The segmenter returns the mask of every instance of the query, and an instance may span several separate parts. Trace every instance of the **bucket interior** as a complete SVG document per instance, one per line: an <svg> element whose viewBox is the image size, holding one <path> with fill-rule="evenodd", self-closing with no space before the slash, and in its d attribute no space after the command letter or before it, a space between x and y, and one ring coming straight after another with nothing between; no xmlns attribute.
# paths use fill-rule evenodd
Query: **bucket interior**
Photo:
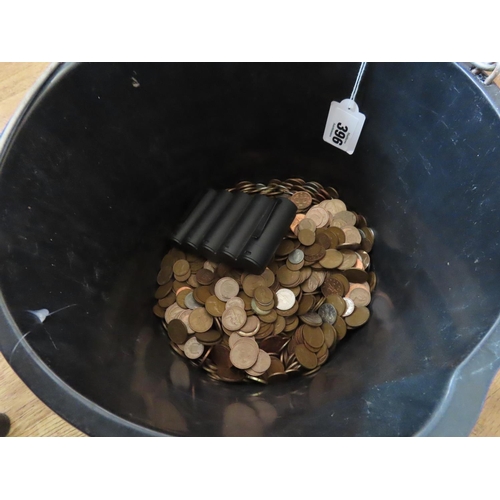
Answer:
<svg viewBox="0 0 500 500"><path fill-rule="evenodd" d="M97 405L133 423L174 435L259 435L292 436L412 435L424 425L446 392L452 373L488 332L498 317L500 264L498 238L499 177L491 161L500 126L496 111L458 66L437 64L369 64L356 100L367 117L355 154L350 156L324 143L322 137L330 102L349 97L358 69L358 64L227 64L83 64L62 66L49 81L22 120L0 164L0 285L7 309L34 352L57 377ZM193 199L208 187L227 188L242 180L258 182L299 177L335 187L349 208L364 215L377 235L371 259L378 278L370 322L349 333L315 377L296 378L278 385L230 384L215 381L176 355L152 311L159 262L168 249L167 237ZM59 310L40 324L30 311ZM15 366L17 352L6 358Z"/></svg>

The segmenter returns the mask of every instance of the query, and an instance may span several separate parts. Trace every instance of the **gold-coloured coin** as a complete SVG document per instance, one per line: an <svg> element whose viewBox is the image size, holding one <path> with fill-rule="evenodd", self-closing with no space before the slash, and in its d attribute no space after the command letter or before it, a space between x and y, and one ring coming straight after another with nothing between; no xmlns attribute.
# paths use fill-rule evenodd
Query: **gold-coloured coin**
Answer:
<svg viewBox="0 0 500 500"><path fill-rule="evenodd" d="M186 297L191 293L192 293L192 289L188 287L187 287L181 291L178 292L176 296L176 301L178 305L182 308L186 308L185 301Z"/></svg>
<svg viewBox="0 0 500 500"><path fill-rule="evenodd" d="M177 260L173 266L173 273L176 275L182 276L189 272L190 274L190 265L188 261L186 260Z"/></svg>
<svg viewBox="0 0 500 500"><path fill-rule="evenodd" d="M196 332L195 335L198 341L203 344L208 345L206 344L210 345L217 342L221 339L222 334L219 330L211 329L205 332Z"/></svg>

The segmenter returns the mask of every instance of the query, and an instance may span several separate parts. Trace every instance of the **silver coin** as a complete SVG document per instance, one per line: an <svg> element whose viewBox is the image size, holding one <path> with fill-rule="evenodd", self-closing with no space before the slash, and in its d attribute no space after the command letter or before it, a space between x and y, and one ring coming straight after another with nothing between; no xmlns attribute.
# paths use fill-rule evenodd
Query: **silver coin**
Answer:
<svg viewBox="0 0 500 500"><path fill-rule="evenodd" d="M277 291L276 295L278 299L277 309L284 311L291 309L295 304L295 296L293 292L289 289L284 288Z"/></svg>
<svg viewBox="0 0 500 500"><path fill-rule="evenodd" d="M291 264L296 265L301 263L304 259L304 253L301 249L296 249L289 254L288 259Z"/></svg>
<svg viewBox="0 0 500 500"><path fill-rule="evenodd" d="M193 294L191 291L185 298L185 303L186 307L192 310L202 307L202 304L198 303L195 299Z"/></svg>
<svg viewBox="0 0 500 500"><path fill-rule="evenodd" d="M335 308L332 304L326 303L325 303L319 308L318 313L321 318L322 318L323 322L333 325L335 322L337 318L337 312Z"/></svg>
<svg viewBox="0 0 500 500"><path fill-rule="evenodd" d="M351 298L345 297L342 299L345 301L346 305L346 309L344 313L343 312L342 317L346 317L350 316L354 311L355 307L355 305Z"/></svg>

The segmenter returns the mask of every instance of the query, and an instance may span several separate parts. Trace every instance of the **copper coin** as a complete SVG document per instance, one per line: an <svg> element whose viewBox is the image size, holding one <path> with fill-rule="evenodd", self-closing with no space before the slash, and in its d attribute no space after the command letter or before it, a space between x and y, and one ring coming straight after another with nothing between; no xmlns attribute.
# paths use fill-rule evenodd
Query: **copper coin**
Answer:
<svg viewBox="0 0 500 500"><path fill-rule="evenodd" d="M366 270L370 267L370 260L371 262L370 256L366 251L362 250L359 250L355 253L357 253L361 260L363 265L363 269Z"/></svg>
<svg viewBox="0 0 500 500"><path fill-rule="evenodd" d="M267 371L267 376L277 373L283 373L285 369L285 368L282 362L277 358L273 356L270 356L270 365Z"/></svg>
<svg viewBox="0 0 500 500"><path fill-rule="evenodd" d="M304 340L307 344L315 349L319 349L323 345L324 341L324 335L322 329L318 327L312 327L308 325L305 325L303 331L303 336Z"/></svg>
<svg viewBox="0 0 500 500"><path fill-rule="evenodd" d="M319 244L315 243L314 244L304 250L304 257L307 262L313 262L320 261L325 256L326 252L325 248Z"/></svg>
<svg viewBox="0 0 500 500"><path fill-rule="evenodd" d="M316 227L319 228L325 227L329 222L329 216L326 210L318 206L315 206L309 210L306 214L306 218L310 218L316 223Z"/></svg>
<svg viewBox="0 0 500 500"><path fill-rule="evenodd" d="M337 315L341 315L345 312L346 306L346 304L341 295L334 294L330 295L326 298L327 303L332 304L335 308L337 312Z"/></svg>
<svg viewBox="0 0 500 500"><path fill-rule="evenodd" d="M255 289L261 286L265 286L265 279L260 275L256 275L248 274L243 280L242 285L244 293L249 297L253 298Z"/></svg>
<svg viewBox="0 0 500 500"><path fill-rule="evenodd" d="M353 212L347 211L342 211L334 215L334 221L341 221L345 222L345 226L355 226L356 222L356 216Z"/></svg>
<svg viewBox="0 0 500 500"><path fill-rule="evenodd" d="M264 286L269 287L271 287L275 282L275 276L274 272L270 269L266 268L264 272L260 275L264 280Z"/></svg>
<svg viewBox="0 0 500 500"><path fill-rule="evenodd" d="M344 243L345 243L345 235L341 228L334 227L330 227L328 230L332 236L332 237L336 238L337 243L336 244L336 245L340 245ZM332 243L332 247L334 246Z"/></svg>
<svg viewBox="0 0 500 500"><path fill-rule="evenodd" d="M327 269L333 269L339 267L342 263L344 258L343 254L339 251L335 249L329 249L325 251L325 255L319 262L321 266Z"/></svg>
<svg viewBox="0 0 500 500"><path fill-rule="evenodd" d="M258 344L252 339L244 338L235 343L230 353L230 359L232 363L235 367L240 369L245 370L249 368L254 365L257 360L260 350Z"/></svg>
<svg viewBox="0 0 500 500"><path fill-rule="evenodd" d="M225 310L226 304L215 296L210 296L205 303L205 307L208 313L212 316L217 317L221 317Z"/></svg>
<svg viewBox="0 0 500 500"><path fill-rule="evenodd" d="M207 344L211 344L217 342L221 339L222 333L217 330L211 329L205 332L196 332L195 335L197 339L200 343Z"/></svg>
<svg viewBox="0 0 500 500"><path fill-rule="evenodd" d="M195 337L191 337L184 345L184 353L186 357L193 360L200 358L204 351L204 347L203 344L199 343Z"/></svg>
<svg viewBox="0 0 500 500"><path fill-rule="evenodd" d="M344 270L344 274L348 281L352 283L364 283L368 281L368 274L366 271L359 269L351 269Z"/></svg>
<svg viewBox="0 0 500 500"><path fill-rule="evenodd" d="M251 316L247 318L246 322L237 333L242 336L247 336L249 337L254 335L258 333L260 328L260 321L258 317L254 316Z"/></svg>
<svg viewBox="0 0 500 500"><path fill-rule="evenodd" d="M268 323L268 324L273 323L277 320L277 311L273 309L272 310L267 313L269 314L261 315L259 317L261 322Z"/></svg>
<svg viewBox="0 0 500 500"><path fill-rule="evenodd" d="M215 286L215 294L220 301L227 302L231 298L236 297L240 291L238 283L232 278L228 277L223 277L218 280Z"/></svg>
<svg viewBox="0 0 500 500"><path fill-rule="evenodd" d="M286 325L286 321L284 317L282 316L277 316L276 323L275 321L274 327L273 334L276 335L284 331Z"/></svg>
<svg viewBox="0 0 500 500"><path fill-rule="evenodd" d="M314 231L312 231L308 229L300 229L298 233L298 238L300 242L301 243L306 246L310 246L314 244L316 239Z"/></svg>
<svg viewBox="0 0 500 500"><path fill-rule="evenodd" d="M181 320L177 319L173 319L168 325L168 330L167 332L170 339L177 344L183 344L187 341L188 334L186 326Z"/></svg>
<svg viewBox="0 0 500 500"><path fill-rule="evenodd" d="M325 343L329 349L330 348L331 348L335 342L336 337L336 333L334 327L331 325L327 323L323 323L321 327L322 330L324 335Z"/></svg>
<svg viewBox="0 0 500 500"><path fill-rule="evenodd" d="M312 312L309 312L305 314L300 316L300 318L306 325L315 326L320 326L323 322L320 316L316 313Z"/></svg>
<svg viewBox="0 0 500 500"><path fill-rule="evenodd" d="M194 332L198 332L200 333L208 331L212 327L213 323L213 317L207 312L205 308L201 307L193 310L189 317L189 325Z"/></svg>
<svg viewBox="0 0 500 500"><path fill-rule="evenodd" d="M303 214L297 214L292 222L290 226L291 231L294 233L296 233L297 228L299 224L305 217L305 215Z"/></svg>
<svg viewBox="0 0 500 500"><path fill-rule="evenodd" d="M312 310L315 300L314 302L314 297L315 296L311 295L304 294L301 299L299 304L299 308L297 312L299 316L303 315Z"/></svg>
<svg viewBox="0 0 500 500"><path fill-rule="evenodd" d="M264 350L269 353L279 353L283 348L289 341L289 339L279 336L271 336L261 341L260 348Z"/></svg>
<svg viewBox="0 0 500 500"><path fill-rule="evenodd" d="M165 309L161 307L157 304L155 304L153 308L153 311L156 316L160 318L163 318L165 314Z"/></svg>
<svg viewBox="0 0 500 500"><path fill-rule="evenodd" d="M375 288L377 283L377 279L376 274L372 271L371 273L370 271L368 278L368 282L370 287L370 291L373 292Z"/></svg>
<svg viewBox="0 0 500 500"><path fill-rule="evenodd" d="M238 297L233 297L226 302L226 308L237 307L241 307L239 308L245 309L245 303L242 298Z"/></svg>
<svg viewBox="0 0 500 500"><path fill-rule="evenodd" d="M158 285L165 285L172 277L172 267L168 266L164 266L166 267L162 267L157 276L157 281Z"/></svg>
<svg viewBox="0 0 500 500"><path fill-rule="evenodd" d="M367 322L370 316L370 310L366 307L362 306L360 307L356 307L354 311L350 316L345 319L346 324L351 327L357 327L361 326Z"/></svg>
<svg viewBox="0 0 500 500"><path fill-rule="evenodd" d="M295 347L295 354L300 365L309 370L316 368L318 364L318 362L316 354L308 350L306 346L301 344Z"/></svg>
<svg viewBox="0 0 500 500"><path fill-rule="evenodd" d="M353 226L346 226L342 228L342 230L345 235L345 244L348 245L359 245L361 242L361 234L357 228Z"/></svg>
<svg viewBox="0 0 500 500"><path fill-rule="evenodd" d="M276 255L281 256L285 256L291 253L295 248L294 242L288 239L283 239L280 244L276 252Z"/></svg>
<svg viewBox="0 0 500 500"><path fill-rule="evenodd" d="M316 231L317 227L316 222L312 219L308 218L304 218L299 224L298 227L298 231L307 230L314 232Z"/></svg>
<svg viewBox="0 0 500 500"><path fill-rule="evenodd" d="M323 208L332 214L333 216L340 212L348 210L344 202L339 199L329 199L331 200L326 200L320 203L319 206Z"/></svg>
<svg viewBox="0 0 500 500"><path fill-rule="evenodd" d="M220 366L217 370L217 374L220 380L227 382L238 382L242 381L245 377L245 373L232 367L228 367Z"/></svg>
<svg viewBox="0 0 500 500"><path fill-rule="evenodd" d="M212 296L211 289L209 286L200 286L193 291L194 297L196 301L204 305L208 299L208 298Z"/></svg>
<svg viewBox="0 0 500 500"><path fill-rule="evenodd" d="M371 295L370 291L365 288L362 284L351 284L349 291L346 297L351 299L356 307L368 306L371 301Z"/></svg>
<svg viewBox="0 0 500 500"><path fill-rule="evenodd" d="M356 263L357 257L355 252L351 250L345 250L343 249L339 251L343 256L343 262L337 267L341 270L345 270L350 269L354 267Z"/></svg>
<svg viewBox="0 0 500 500"><path fill-rule="evenodd" d="M254 290L254 297L258 304L263 305L265 306L273 303L274 296L272 291L269 288L262 286L258 287Z"/></svg>
<svg viewBox="0 0 500 500"><path fill-rule="evenodd" d="M189 272L190 274L190 265L188 261L186 260L179 260L173 264L173 271L175 275L183 276L184 275Z"/></svg>
<svg viewBox="0 0 500 500"><path fill-rule="evenodd" d="M329 249L332 243L332 239L331 235L327 232L319 233L317 231L315 242L321 245L324 249Z"/></svg>
<svg viewBox="0 0 500 500"><path fill-rule="evenodd" d="M199 284L202 285L210 285L215 279L215 273L207 269L201 268L203 269L198 270L196 274L196 278Z"/></svg>
<svg viewBox="0 0 500 500"><path fill-rule="evenodd" d="M283 266L278 270L277 277L280 283L285 286L296 286L297 281L300 277L300 271L292 271L285 266Z"/></svg>
<svg viewBox="0 0 500 500"><path fill-rule="evenodd" d="M252 298L247 295L243 292L238 293L238 297L242 299L244 303L244 309L247 311L251 310L251 306Z"/></svg>
<svg viewBox="0 0 500 500"><path fill-rule="evenodd" d="M257 361L250 368L245 371L250 375L259 376L263 374L263 373L267 371L271 364L271 359L268 353L260 349L258 354Z"/></svg>
<svg viewBox="0 0 500 500"><path fill-rule="evenodd" d="M164 297L158 301L158 305L163 308L167 308L175 302L176 302L176 298L175 294L171 292L165 297Z"/></svg>
<svg viewBox="0 0 500 500"><path fill-rule="evenodd" d="M303 210L307 208L311 205L312 201L312 196L306 191L298 191L291 196L290 201L291 201L296 205L299 210Z"/></svg>
<svg viewBox="0 0 500 500"><path fill-rule="evenodd" d="M190 288L185 288L178 292L176 296L176 301L179 306L183 308L186 308L185 301L186 297L191 293L192 293L192 289Z"/></svg>
<svg viewBox="0 0 500 500"><path fill-rule="evenodd" d="M236 331L241 329L245 324L247 320L247 316L245 310L239 307L232 307L225 310L222 316L222 323L225 328L230 331Z"/></svg>
<svg viewBox="0 0 500 500"><path fill-rule="evenodd" d="M344 320L341 316L337 316L337 320L333 326L337 333L337 336L338 340L342 340L346 334L347 330L346 326L346 322Z"/></svg>
<svg viewBox="0 0 500 500"><path fill-rule="evenodd" d="M172 281L168 281L168 282L160 286L156 291L154 296L156 299L160 299L165 297L171 292L173 283Z"/></svg>
<svg viewBox="0 0 500 500"><path fill-rule="evenodd" d="M222 367L227 368L231 368L232 364L230 360L230 351L229 347L221 344L214 345L208 357L216 364L218 368Z"/></svg>
<svg viewBox="0 0 500 500"><path fill-rule="evenodd" d="M234 331L229 337L229 346L231 350L237 342L242 339L245 338Z"/></svg>

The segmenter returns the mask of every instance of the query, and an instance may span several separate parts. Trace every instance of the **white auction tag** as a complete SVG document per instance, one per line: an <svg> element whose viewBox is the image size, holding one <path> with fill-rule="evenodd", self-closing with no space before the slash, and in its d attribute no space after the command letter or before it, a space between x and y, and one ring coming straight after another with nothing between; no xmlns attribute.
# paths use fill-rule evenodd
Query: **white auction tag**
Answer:
<svg viewBox="0 0 500 500"><path fill-rule="evenodd" d="M348 99L344 99L339 103L334 100L331 104L323 137L324 141L350 154L353 154L359 138L366 116L360 112L358 107L354 100Z"/></svg>

